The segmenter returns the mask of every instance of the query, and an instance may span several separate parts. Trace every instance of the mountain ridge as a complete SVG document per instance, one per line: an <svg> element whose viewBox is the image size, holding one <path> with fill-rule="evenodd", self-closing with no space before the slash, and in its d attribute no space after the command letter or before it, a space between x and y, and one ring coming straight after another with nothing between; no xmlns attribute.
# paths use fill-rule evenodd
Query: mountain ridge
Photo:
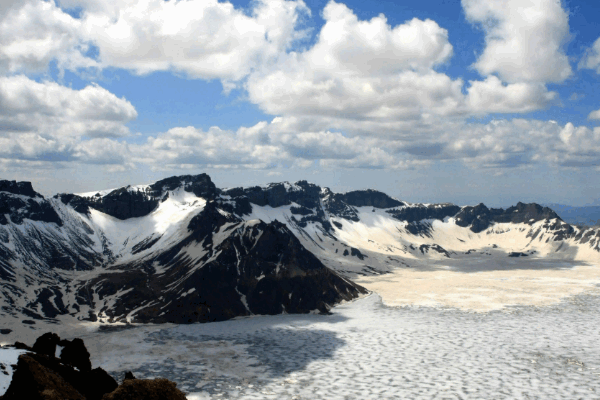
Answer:
<svg viewBox="0 0 600 400"><path fill-rule="evenodd" d="M207 174L170 177L148 185L131 186L83 194L59 194L47 199L26 182L0 181L0 235L0 316L52 320L66 316L98 323L128 322L181 323L219 321L237 316L289 312L325 312L334 305L367 293L351 280L356 276L385 274L395 268L418 265L439 259L457 259L485 254L501 257L520 254L530 257L557 257L567 260L594 260L600 256L600 230L582 229L566 224L554 211L534 203L519 203L506 209L489 208L483 204L462 207L450 203L434 204L409 203L374 190L352 191L340 194L306 181L224 189L217 188Z"/></svg>

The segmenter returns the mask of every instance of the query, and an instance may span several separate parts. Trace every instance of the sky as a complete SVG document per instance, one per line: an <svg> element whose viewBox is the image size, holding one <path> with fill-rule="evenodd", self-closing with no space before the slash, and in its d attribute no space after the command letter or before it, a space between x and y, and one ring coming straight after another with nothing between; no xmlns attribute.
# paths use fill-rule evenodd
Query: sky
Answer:
<svg viewBox="0 0 600 400"><path fill-rule="evenodd" d="M600 12L594 0L429 0L411 1L233 0L0 0L0 179L31 181L40 193L83 192L151 182L173 175L208 173L219 188L305 179L336 191L374 188L406 201L508 206L518 201L575 205L592 204L600 199L600 36Z"/></svg>

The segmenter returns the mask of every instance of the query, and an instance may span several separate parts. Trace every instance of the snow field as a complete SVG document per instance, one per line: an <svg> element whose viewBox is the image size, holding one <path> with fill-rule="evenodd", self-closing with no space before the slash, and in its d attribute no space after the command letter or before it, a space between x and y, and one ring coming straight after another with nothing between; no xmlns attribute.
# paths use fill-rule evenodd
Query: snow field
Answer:
<svg viewBox="0 0 600 400"><path fill-rule="evenodd" d="M387 307L376 294L335 307L331 316L311 315L286 315L243 318L219 323L172 326L146 326L109 333L95 332L87 334L84 339L92 356L92 365L103 367L120 380L127 369L142 378L163 377L174 380L190 399L543 399L596 399L600 397L597 381L600 370L600 297L584 294L564 298L562 302L546 307L520 306L484 313L421 306Z"/></svg>
<svg viewBox="0 0 600 400"><path fill-rule="evenodd" d="M518 305L533 306L546 306L558 303L567 297L583 293L592 294L600 294L600 265L581 265L574 268L565 268L565 263L555 262L554 269L535 269L541 265L540 260L532 259L526 261L495 257L484 258L476 256L468 260L448 260L431 263L436 269L403 268L382 276L364 277L354 280L359 284L379 294L387 306L437 306L455 308L467 311L485 312ZM462 269L469 269L469 262L480 270L472 272L465 272L454 267L462 262ZM510 262L516 264L518 268L511 268ZM552 263L546 260L546 265Z"/></svg>
<svg viewBox="0 0 600 400"><path fill-rule="evenodd" d="M10 384L12 378L13 370L12 365L16 365L19 356L27 351L22 350L18 350L13 348L0 348L0 396L4 395Z"/></svg>

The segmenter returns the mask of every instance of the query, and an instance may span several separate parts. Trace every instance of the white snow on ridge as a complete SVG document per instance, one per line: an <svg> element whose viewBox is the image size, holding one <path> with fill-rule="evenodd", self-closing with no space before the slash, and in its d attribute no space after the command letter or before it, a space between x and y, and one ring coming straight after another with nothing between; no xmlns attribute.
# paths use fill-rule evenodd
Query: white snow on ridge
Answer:
<svg viewBox="0 0 600 400"><path fill-rule="evenodd" d="M390 272L399 267L426 265L427 262L440 262L447 259L444 249L453 261L470 263L468 254L486 253L489 262L493 258L495 263L511 265L519 261L508 257L509 253L516 252L527 253L528 259L521 262L531 263L533 258L539 262L558 260L579 262L598 263L600 255L593 247L592 243L577 243L574 238L554 242L555 233L543 227L547 221L539 221L532 224L496 223L480 233L475 233L468 228L456 225L454 218L448 217L443 221L435 219L419 221L430 226L428 232L421 235L412 234L406 230L408 223L394 218L384 209L369 207L355 207L359 218L357 222L329 215L329 219L333 224L333 230L328 233L324 232L319 223L309 222L306 227L301 227L293 222L290 209L297 204L275 208L253 205L253 211L245 220L261 219L266 222L277 220L288 225L303 245L329 267L348 276ZM350 247L357 249L364 255L363 259L351 256Z"/></svg>
<svg viewBox="0 0 600 400"><path fill-rule="evenodd" d="M145 250L138 254L133 254L133 247L145 240L150 241L158 239L157 246L163 248L178 241L188 234L187 227L191 219L205 207L206 200L180 188L169 193L168 199L159 203L158 207L148 215L142 217L120 220L92 208L90 219L93 226L97 228L104 234L111 244L110 248L113 253L121 258L118 262L125 262L135 258L141 258L153 249Z"/></svg>
<svg viewBox="0 0 600 400"><path fill-rule="evenodd" d="M113 188L109 189L82 193L75 193L75 195L82 197L101 197L105 196L113 191L122 188ZM149 183L144 185L135 185L133 186L129 185L124 188L131 192L135 192L140 191L144 192L150 187Z"/></svg>

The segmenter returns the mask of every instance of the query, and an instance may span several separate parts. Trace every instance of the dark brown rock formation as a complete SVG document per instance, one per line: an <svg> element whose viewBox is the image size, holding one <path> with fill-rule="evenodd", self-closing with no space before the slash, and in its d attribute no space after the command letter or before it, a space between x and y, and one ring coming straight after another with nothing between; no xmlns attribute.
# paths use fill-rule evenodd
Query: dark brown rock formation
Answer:
<svg viewBox="0 0 600 400"><path fill-rule="evenodd" d="M177 389L175 383L165 379L158 378L153 380L137 379L130 379L126 380L114 391L108 394L104 395L103 400L186 400L184 393Z"/></svg>
<svg viewBox="0 0 600 400"><path fill-rule="evenodd" d="M45 367L29 355L21 355L18 361L16 370L13 375L11 383L1 400L22 400L26 399L31 400L85 400L85 397L56 372L51 369Z"/></svg>

